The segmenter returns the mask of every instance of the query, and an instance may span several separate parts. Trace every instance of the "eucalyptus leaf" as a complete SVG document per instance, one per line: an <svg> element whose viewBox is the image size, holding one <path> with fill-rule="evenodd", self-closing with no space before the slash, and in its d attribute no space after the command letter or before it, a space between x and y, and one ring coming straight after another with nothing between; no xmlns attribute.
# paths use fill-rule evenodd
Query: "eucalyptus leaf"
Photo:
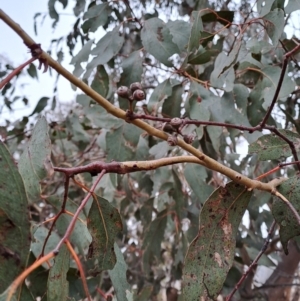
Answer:
<svg viewBox="0 0 300 301"><path fill-rule="evenodd" d="M23 179L28 197L29 204L35 202L40 199L40 181L47 176L47 166L51 165L50 157L51 149L51 142L48 133L48 125L45 118L43 117L38 120L33 130L31 138L26 147L23 153L20 158L18 166L20 173Z"/></svg>
<svg viewBox="0 0 300 301"><path fill-rule="evenodd" d="M183 271L183 297L185 300L216 299L224 283L227 274L233 263L235 252L235 239L238 228L251 196L252 192L232 182L223 187L218 188L209 198L205 203L201 211L200 218L199 234L195 237L188 250L185 260Z"/></svg>
<svg viewBox="0 0 300 301"><path fill-rule="evenodd" d="M152 18L145 21L143 28L141 32L141 36L142 42L146 50L151 54L159 61L165 65L169 67L173 66L172 62L168 59L174 54L180 52L177 45L172 41L172 36L170 33L170 31L166 25L161 19L157 18Z"/></svg>

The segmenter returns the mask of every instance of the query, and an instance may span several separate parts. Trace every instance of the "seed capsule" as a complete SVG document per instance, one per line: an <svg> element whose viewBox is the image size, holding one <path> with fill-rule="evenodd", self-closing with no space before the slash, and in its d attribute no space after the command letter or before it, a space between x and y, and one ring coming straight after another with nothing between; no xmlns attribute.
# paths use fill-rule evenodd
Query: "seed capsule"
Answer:
<svg viewBox="0 0 300 301"><path fill-rule="evenodd" d="M167 143L171 146L176 146L178 144L178 140L176 136L170 135L169 135L167 139Z"/></svg>
<svg viewBox="0 0 300 301"><path fill-rule="evenodd" d="M131 94L129 88L125 86L120 86L117 90L118 97L119 96L125 98L129 98Z"/></svg>
<svg viewBox="0 0 300 301"><path fill-rule="evenodd" d="M184 135L183 138L186 143L189 144L193 143L194 139L195 141L195 136L191 134L187 135Z"/></svg>
<svg viewBox="0 0 300 301"><path fill-rule="evenodd" d="M142 90L143 89L141 83L137 82L135 82L130 85L130 89L132 92L132 93L137 90L140 89L138 90Z"/></svg>
<svg viewBox="0 0 300 301"><path fill-rule="evenodd" d="M181 126L183 122L182 119L181 119L177 117L173 118L172 118L170 122L170 123L173 127L178 128Z"/></svg>
<svg viewBox="0 0 300 301"><path fill-rule="evenodd" d="M140 101L145 99L145 92L142 90L138 89L134 91L133 94L133 100Z"/></svg>

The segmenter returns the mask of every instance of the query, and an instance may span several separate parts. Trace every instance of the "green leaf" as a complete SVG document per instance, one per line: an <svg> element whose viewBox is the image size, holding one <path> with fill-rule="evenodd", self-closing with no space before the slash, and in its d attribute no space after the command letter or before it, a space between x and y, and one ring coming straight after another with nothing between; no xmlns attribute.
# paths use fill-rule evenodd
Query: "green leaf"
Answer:
<svg viewBox="0 0 300 301"><path fill-rule="evenodd" d="M181 108L182 100L183 88L181 83L179 81L179 83L172 86L172 94L164 100L162 108L162 112L164 116L175 117L180 117L181 115Z"/></svg>
<svg viewBox="0 0 300 301"><path fill-rule="evenodd" d="M281 72L281 68L273 66L266 66L266 67L262 69L262 71L264 75L261 85L262 92L262 96L264 99L263 107L266 111L267 110L271 103L273 99L275 92L280 76ZM282 99L288 97L293 90L294 90L296 85L294 81L289 77L287 73L286 73L282 82L282 83L279 95L278 94L278 99Z"/></svg>
<svg viewBox="0 0 300 301"><path fill-rule="evenodd" d="M55 20L57 22L59 19L59 15L56 10L55 7L55 2L58 0L49 0L48 2L48 6L49 14L50 18Z"/></svg>
<svg viewBox="0 0 300 301"><path fill-rule="evenodd" d="M290 157L292 154L291 150L288 144L281 138L274 134L268 134L270 135L265 135L261 137L255 142L249 145L249 153L257 153L260 160L264 161L265 160L279 160L285 158ZM300 135L291 131L287 130L278 130L282 135L291 140L296 148L296 151L299 151L300 147Z"/></svg>
<svg viewBox="0 0 300 301"><path fill-rule="evenodd" d="M128 58L124 59L121 66L123 70L120 81L119 85L121 86L121 85L129 87L131 83L137 82L141 82L143 70L143 57L140 55L142 54L140 50L131 53Z"/></svg>
<svg viewBox="0 0 300 301"><path fill-rule="evenodd" d="M206 89L201 85L195 82L191 82L190 86L189 95L189 107L187 110L191 119L199 120L204 121L209 121L211 113L210 115L209 107L212 101L214 101L214 95L210 91Z"/></svg>
<svg viewBox="0 0 300 301"><path fill-rule="evenodd" d="M63 6L63 8L67 8L66 7L68 3L68 0L58 0Z"/></svg>
<svg viewBox="0 0 300 301"><path fill-rule="evenodd" d="M47 301L67 300L69 291L69 283L67 280L67 273L69 269L70 259L70 254L68 248L64 243L60 249L58 255L54 259L54 265L50 269L47 287Z"/></svg>
<svg viewBox="0 0 300 301"><path fill-rule="evenodd" d="M189 39L188 47L188 51L191 52L199 48L201 33L203 30L203 26L201 16L201 11L193 11L192 14L193 23Z"/></svg>
<svg viewBox="0 0 300 301"><path fill-rule="evenodd" d="M264 16L263 21L264 19L265 26L267 33L272 41L273 45L277 47L280 38L283 32L283 31L285 24L284 12L280 9L275 9Z"/></svg>
<svg viewBox="0 0 300 301"><path fill-rule="evenodd" d="M172 169L172 173L174 180L174 184L173 188L169 191L170 196L172 196L172 197L175 202L175 209L177 216L179 220L182 220L183 217L185 217L185 210L187 203L187 199L183 193L182 187L182 183L174 169Z"/></svg>
<svg viewBox="0 0 300 301"><path fill-rule="evenodd" d="M140 131L136 132L136 127L132 125L128 126L123 121L123 125L118 128L107 133L106 137L107 153L108 153L107 160L111 160L126 161L132 159L134 152L135 148L134 145L128 145L128 144L125 137L130 137L127 135L129 135L133 134L135 138L131 138L136 141L137 135L139 135ZM130 128L134 132L132 133L129 132Z"/></svg>
<svg viewBox="0 0 300 301"><path fill-rule="evenodd" d="M165 141L163 141L156 144L150 148L149 153L150 155L154 156L155 159L159 159L165 157L167 152L171 149L171 146Z"/></svg>
<svg viewBox="0 0 300 301"><path fill-rule="evenodd" d="M267 0L269 1L262 0L258 0L257 3L257 10L260 16L262 17L270 12L270 11L275 0Z"/></svg>
<svg viewBox="0 0 300 301"><path fill-rule="evenodd" d="M120 27L116 26L113 30L109 32L103 37L102 37L96 45L96 47L92 50L91 54L96 56L91 62L87 64L86 71L84 75L83 79L89 78L94 68L99 65L103 65L116 55L117 55L123 45L124 41L124 36L119 34L119 31Z"/></svg>
<svg viewBox="0 0 300 301"><path fill-rule="evenodd" d="M114 251L114 244L116 235L121 231L123 227L120 215L117 209L111 205L108 201L101 197L97 197L97 199L94 199L91 207L89 213L87 223L88 228L92 237L92 242L89 247L88 258L93 258L93 260L96 260L97 264L96 270L99 271L111 269L115 266L116 260L116 255Z"/></svg>
<svg viewBox="0 0 300 301"><path fill-rule="evenodd" d="M76 0L76 4L74 8L73 9L75 15L77 18L82 11L83 13L84 7L85 9L86 0Z"/></svg>
<svg viewBox="0 0 300 301"><path fill-rule="evenodd" d="M203 47L203 46L200 45L200 46L196 53L195 54L191 54L188 59L188 63L193 64L200 64L198 65L204 64L210 61L211 57L211 53L210 51L206 51Z"/></svg>
<svg viewBox="0 0 300 301"><path fill-rule="evenodd" d="M11 283L26 267L30 249L30 228L29 217L27 209L28 202L25 187L14 160L1 140L0 143L0 225L0 293L2 293Z"/></svg>
<svg viewBox="0 0 300 301"><path fill-rule="evenodd" d="M117 300L120 301L127 301L126 291L129 291L131 288L128 282L127 281L126 273L128 268L123 255L120 249L116 243L115 242L114 247L117 261L113 269L108 271L110 277L115 291L116 292Z"/></svg>
<svg viewBox="0 0 300 301"><path fill-rule="evenodd" d="M196 196L198 200L202 203L207 199L212 192L212 187L207 185L206 182L207 174L206 170L203 166L196 164L187 164L184 170L184 174L187 181L190 187Z"/></svg>
<svg viewBox="0 0 300 301"><path fill-rule="evenodd" d="M289 0L288 4L287 5L284 9L285 13L289 14L297 10L300 10L300 0Z"/></svg>
<svg viewBox="0 0 300 301"><path fill-rule="evenodd" d="M93 44L94 40L88 40L90 41L86 42L79 52L73 57L70 63L74 65L79 63L88 61L90 53L91 53L91 48Z"/></svg>
<svg viewBox="0 0 300 301"><path fill-rule="evenodd" d="M141 38L145 49L151 54L159 61L168 67L172 67L174 65L168 59L174 54L180 52L176 44L173 43L172 38L173 38L167 26L161 19L157 18L152 18L145 21L143 28L141 32Z"/></svg>
<svg viewBox="0 0 300 301"><path fill-rule="evenodd" d="M214 79L215 77L219 77L226 71L236 63L238 58L239 54L242 44L242 39L240 38L238 39L237 39L231 51L228 56L224 56L224 54L223 52L223 56L218 56L215 62L215 68L211 76L211 79ZM219 58L219 62L217 63L218 58Z"/></svg>
<svg viewBox="0 0 300 301"><path fill-rule="evenodd" d="M66 118L66 132L68 136L72 137L72 140L78 143L80 148L82 148L86 147L86 144L89 143L90 138L88 134L84 129L81 123L80 124L79 116L75 114L72 114Z"/></svg>
<svg viewBox="0 0 300 301"><path fill-rule="evenodd" d="M189 41L190 31L191 33L191 27L189 23L181 20L176 20L174 21L169 21L166 25L169 30L171 35L173 36L172 40L178 47L180 53L187 50L187 46Z"/></svg>
<svg viewBox="0 0 300 301"><path fill-rule="evenodd" d="M97 67L97 71L95 74L91 87L93 89L102 96L105 97L107 97L109 90L109 77L104 66L102 65L101 65Z"/></svg>
<svg viewBox="0 0 300 301"><path fill-rule="evenodd" d="M172 95L172 87L171 83L169 79L166 80L162 82L163 83L158 84L152 93L149 99L148 104L148 109L150 113L153 111L157 112L163 100L164 100Z"/></svg>
<svg viewBox="0 0 300 301"><path fill-rule="evenodd" d="M31 114L28 116L33 116L35 114L42 112L47 105L48 103L49 97L42 97L38 102L35 108Z"/></svg>
<svg viewBox="0 0 300 301"><path fill-rule="evenodd" d="M189 247L185 260L183 271L183 300L216 299L219 293L222 288L228 272L232 265L235 253L236 239L235 239L238 228L249 201L252 193L243 187L232 182L223 187L218 188L209 198L205 203L200 214L200 220L199 233Z"/></svg>
<svg viewBox="0 0 300 301"><path fill-rule="evenodd" d="M78 216L81 220L77 220L73 229L72 233L69 238L70 242L78 248L79 253L83 255L90 244L92 239L86 225L82 220L86 221L86 216L82 213ZM72 216L65 214L61 215L56 223L57 233L62 236L64 235L71 221ZM52 196L47 198L47 202L55 208L57 213L61 210L61 201L57 196ZM78 205L74 202L68 198L65 210L74 214L78 208ZM90 198L89 202L92 202L92 198Z"/></svg>
<svg viewBox="0 0 300 301"><path fill-rule="evenodd" d="M30 140L25 148L23 153L20 158L18 165L19 171L23 179L28 197L29 203L33 203L39 200L41 191L40 188L40 181L46 177L47 173L47 166L51 163L50 159L51 149L51 142L48 133L48 125L46 119L43 117L39 119L34 128Z"/></svg>
<svg viewBox="0 0 300 301"><path fill-rule="evenodd" d="M84 33L90 32L94 32L101 26L105 25L111 12L110 8L109 3L101 3L103 4L99 4L89 7L88 11L84 13L83 18L83 20L86 20L81 27Z"/></svg>
<svg viewBox="0 0 300 301"><path fill-rule="evenodd" d="M93 103L92 104L84 107L84 112L85 116L89 119L94 126L106 129L110 129L113 128L115 129L119 127L123 124L122 120L110 114L108 114L106 110L100 106Z"/></svg>
<svg viewBox="0 0 300 301"><path fill-rule="evenodd" d="M148 226L145 230L142 249L144 250L143 257L143 263L144 271L147 275L149 273L151 264L153 257L160 258L161 250L161 243L164 237L164 234L167 222L167 210L162 210L157 216Z"/></svg>
<svg viewBox="0 0 300 301"><path fill-rule="evenodd" d="M38 258L41 254L44 245L45 239L47 236L49 232L50 231L43 226L40 226L36 229L32 229L35 230L33 234L34 238L32 241L31 246L31 250L35 257ZM45 247L45 254L47 254L55 249L60 240L60 238L56 232L52 231L50 236ZM49 263L53 264L53 259L51 259ZM47 264L43 264L43 266L48 267L48 265Z"/></svg>
<svg viewBox="0 0 300 301"><path fill-rule="evenodd" d="M295 237L300 235L300 227L296 219L294 214L286 204L286 203L281 200L277 197L275 197L274 202L272 206L272 213L276 221L280 227L279 233L281 242L284 250L287 255L288 253L288 244L289 240ZM282 195L286 197L298 213L300 212L300 205L299 201L300 193L300 185L299 176L295 176L288 179L279 186L278 190Z"/></svg>
<svg viewBox="0 0 300 301"><path fill-rule="evenodd" d="M38 79L37 69L36 68L34 64L32 63L31 63L28 68L27 71L29 75L33 78L37 78Z"/></svg>

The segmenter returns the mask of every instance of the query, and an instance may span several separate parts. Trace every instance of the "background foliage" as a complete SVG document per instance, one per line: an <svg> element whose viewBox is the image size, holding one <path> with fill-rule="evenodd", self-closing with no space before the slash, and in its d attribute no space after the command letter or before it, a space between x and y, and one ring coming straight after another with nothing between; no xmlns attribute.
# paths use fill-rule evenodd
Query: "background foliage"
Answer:
<svg viewBox="0 0 300 301"><path fill-rule="evenodd" d="M227 167L250 178L255 178L277 167L279 163L296 161L299 150L299 65L297 52L288 60L285 55L298 45L299 26L293 19L300 7L297 0L249 1L87 1L49 0L47 15L37 12L33 22L37 31L42 18L51 17L53 29L64 16L57 12L58 7L74 6L74 26L72 32L51 43L49 51L63 65L63 53L68 51L72 56L73 73L115 106L128 111L129 101L116 93L118 87L141 81L147 100L134 103L134 112L139 119L148 114L153 117L148 123L156 128L166 130L170 118L178 117L184 120L198 120L183 127L182 135L194 135L192 146ZM105 174L96 189L97 199L90 198L79 218L69 239L79 257L84 269L89 293L94 300L203 300L225 300L261 249L274 218L277 224L268 248L231 300L276 300L299 300L297 269L300 258L297 237L300 233L300 225L290 207L266 191L250 190L229 180L223 174L194 163L181 163L156 169L123 174ZM40 99L32 113L15 122L4 121L0 129L2 140L0 151L0 285L0 300L6 300L8 287L19 274L43 254L53 250L65 233L74 213L87 193L85 188L92 185L94 175L84 173L75 176L75 182L70 181L66 209L69 214L61 214L50 234L51 219L60 211L66 188L63 174L53 171L51 166L68 167L82 166L95 161L113 162L148 160L188 155L186 151L154 137L127 121L115 117L79 90L75 103L70 107L58 106L56 96L46 95ZM86 298L79 270L64 244L58 255L32 272L15 295L16 300L77 300ZM299 213L298 168L297 164L278 170L262 180L266 182L280 176L289 178L278 189ZM18 95L18 78L25 76L37 77L38 72L34 62L1 90L2 107L10 109L13 103L23 101L25 106L31 100ZM0 76L4 78L12 67L0 63ZM268 128L263 130L257 127L267 115ZM267 112L275 96L277 101L270 117ZM104 36L96 41L93 34L101 30ZM282 72L286 60L288 72ZM263 267L269 268L269 279ZM80 44L81 51L73 51ZM279 85L280 90L277 98L276 89Z"/></svg>

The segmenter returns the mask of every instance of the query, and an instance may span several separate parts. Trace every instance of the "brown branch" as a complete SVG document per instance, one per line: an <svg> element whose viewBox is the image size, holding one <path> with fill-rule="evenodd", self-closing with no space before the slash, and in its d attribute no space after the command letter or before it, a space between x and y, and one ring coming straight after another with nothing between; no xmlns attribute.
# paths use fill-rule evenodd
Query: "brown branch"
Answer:
<svg viewBox="0 0 300 301"><path fill-rule="evenodd" d="M267 126L267 124L264 128L269 130L275 134L283 140L288 144L291 150L295 161L297 162L299 161L296 149L294 143L289 139L282 134L273 126ZM299 171L300 169L300 164L298 163L296 163L298 167Z"/></svg>
<svg viewBox="0 0 300 301"><path fill-rule="evenodd" d="M9 83L12 78L20 73L22 70L24 68L38 58L34 57L32 57L24 63L22 64L11 72L11 73L0 82L0 89L1 89L8 83Z"/></svg>
<svg viewBox="0 0 300 301"><path fill-rule="evenodd" d="M70 252L74 259L78 268L81 278L83 286L86 296L88 300L89 301L91 301L91 297L90 296L86 279L84 271L81 263L74 249L68 239L67 241L66 239L65 243Z"/></svg>
<svg viewBox="0 0 300 301"><path fill-rule="evenodd" d="M89 199L92 195L93 194L95 189L99 182L102 178L106 172L106 171L107 170L103 169L95 181L90 190L83 200L80 205L77 209L63 237L59 242L54 250L54 252L58 252L61 246L70 236L72 232L78 217L80 213L85 206Z"/></svg>
<svg viewBox="0 0 300 301"><path fill-rule="evenodd" d="M29 267L20 274L12 283L7 290L8 290L6 301L10 301L12 297L16 291L19 286L20 286L30 273L40 266L44 263L48 261L50 259L54 257L59 253L57 252L53 251L51 252L39 259L35 262Z"/></svg>
<svg viewBox="0 0 300 301"><path fill-rule="evenodd" d="M182 139L178 138L177 145L186 151L198 158L200 164L214 171L219 172L239 184L248 187L248 189L257 189L267 191L272 193L276 190L275 187L267 183L263 183L259 181L251 179L216 161L192 146L184 142ZM39 58L48 62L46 63L77 87L82 90L85 94L93 99L111 114L126 121L129 121L126 112L115 106L91 88L81 80L77 78L63 67L50 56L43 51ZM20 36L29 48L33 45L37 45L33 39L16 23L0 9L0 18ZM137 119L132 121L133 124L146 131L148 134L167 141L169 136L165 133L142 121ZM299 46L297 46L292 52L286 54L287 57L292 54Z"/></svg>
<svg viewBox="0 0 300 301"><path fill-rule="evenodd" d="M65 175L64 193L63 202L61 208L61 209L54 218L50 228L44 242L40 257L41 256L44 256L44 253L47 242L51 235L52 231L53 230L56 223L59 217L65 212L65 208L67 200L68 193L69 187L69 181L70 177L66 176Z"/></svg>

